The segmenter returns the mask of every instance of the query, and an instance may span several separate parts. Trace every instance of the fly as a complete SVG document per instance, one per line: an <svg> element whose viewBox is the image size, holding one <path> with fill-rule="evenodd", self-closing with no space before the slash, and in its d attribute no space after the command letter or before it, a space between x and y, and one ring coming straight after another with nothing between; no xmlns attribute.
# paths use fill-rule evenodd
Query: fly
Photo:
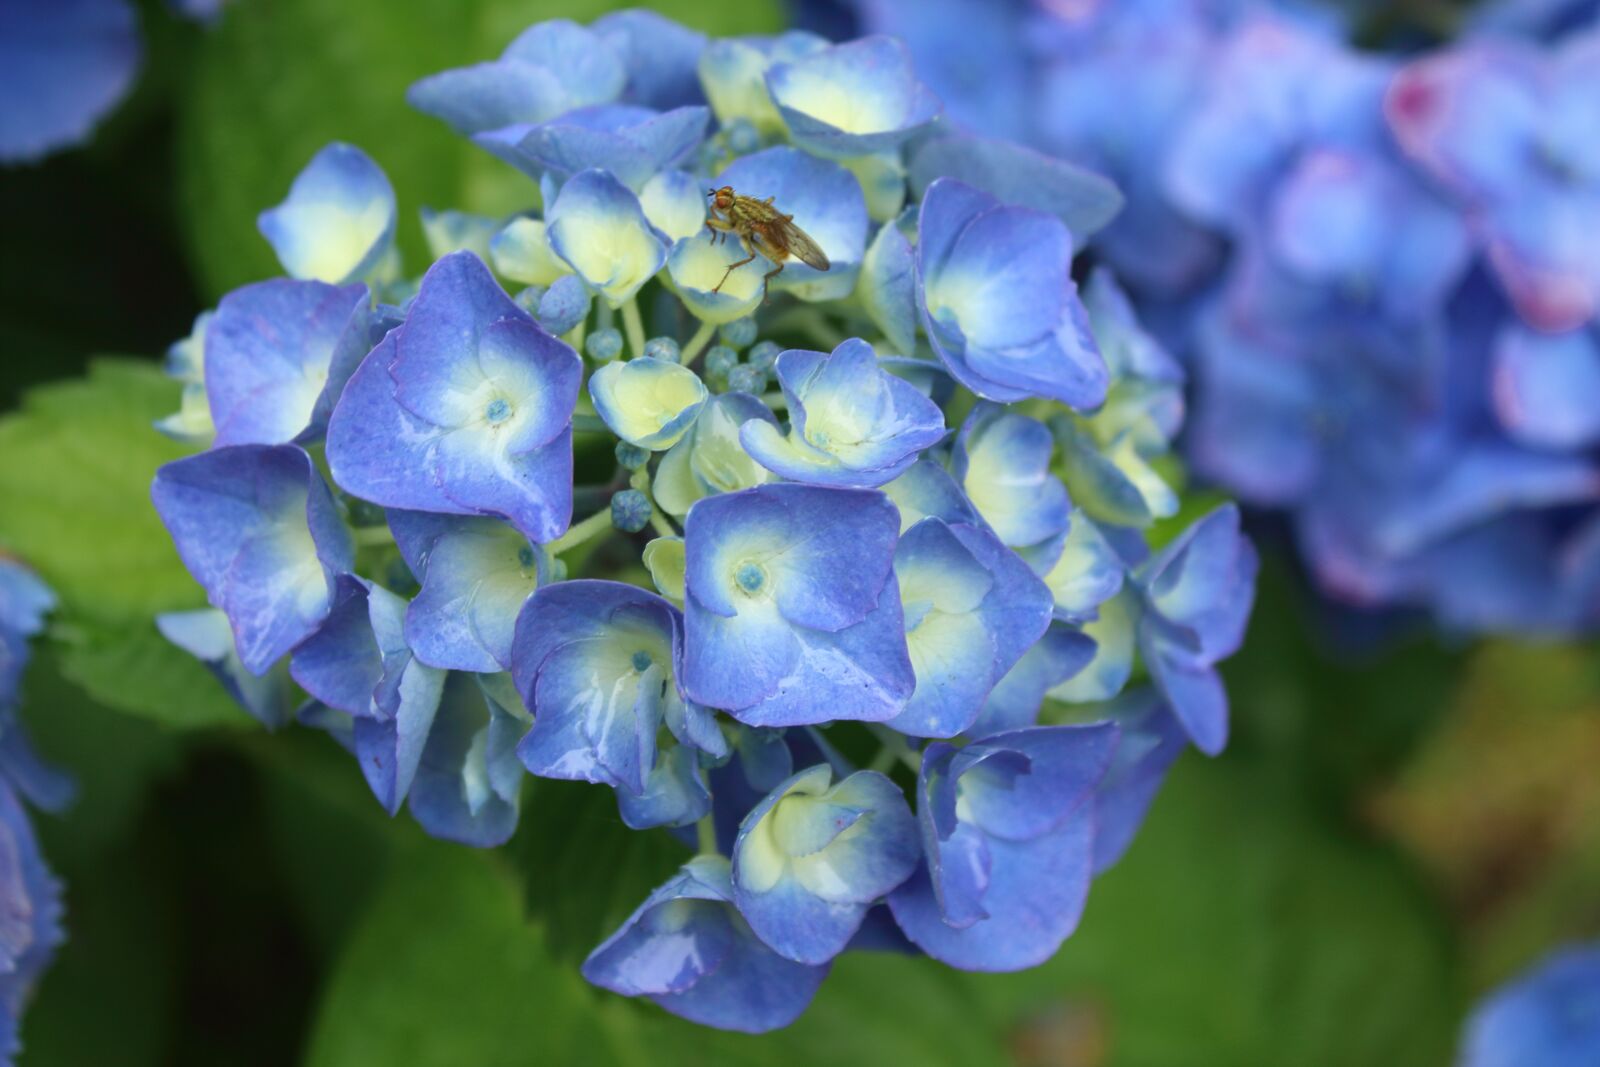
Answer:
<svg viewBox="0 0 1600 1067"><path fill-rule="evenodd" d="M791 256L819 271L828 271L831 265L826 255L813 239L793 222L793 216L782 212L773 205L773 196L763 200L737 194L729 185L708 191L711 210L706 224L713 232L713 240L736 234L747 257L730 265L712 292L718 292L734 270L753 261L759 253L775 265L763 278L763 299L770 279L783 271L787 259Z"/></svg>

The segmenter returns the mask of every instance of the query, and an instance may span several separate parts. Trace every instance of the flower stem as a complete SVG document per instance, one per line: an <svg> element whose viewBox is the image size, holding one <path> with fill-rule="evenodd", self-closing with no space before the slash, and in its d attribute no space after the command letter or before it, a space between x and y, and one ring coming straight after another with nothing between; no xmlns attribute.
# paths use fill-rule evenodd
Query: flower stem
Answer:
<svg viewBox="0 0 1600 1067"><path fill-rule="evenodd" d="M636 298L631 296L621 307L622 317L628 343L634 358L643 356L645 343L645 334Z"/></svg>
<svg viewBox="0 0 1600 1067"><path fill-rule="evenodd" d="M612 518L610 508L606 507L588 518L570 527L565 534L545 546L547 552L552 555L558 555L612 530Z"/></svg>
<svg viewBox="0 0 1600 1067"><path fill-rule="evenodd" d="M561 336L563 340L581 355L584 349L586 333L586 325L585 321L580 321L572 330Z"/></svg>
<svg viewBox="0 0 1600 1067"><path fill-rule="evenodd" d="M875 723L868 723L868 727L884 747L870 765L873 770L884 770L878 764L886 759L885 766L891 766L897 759L915 773L920 773L922 760L920 752L912 747L905 736L892 728Z"/></svg>
<svg viewBox="0 0 1600 1067"><path fill-rule="evenodd" d="M680 362L687 366L699 355L709 342L715 332L716 326L709 322L701 322L699 327L686 345L681 349Z"/></svg>
<svg viewBox="0 0 1600 1067"><path fill-rule="evenodd" d="M679 536L677 531L666 518L664 514L659 507L654 507L650 517L651 528L660 536L669 538Z"/></svg>
<svg viewBox="0 0 1600 1067"><path fill-rule="evenodd" d="M717 844L714 818L710 813L698 820L697 827L697 840L699 853L706 855L720 855Z"/></svg>
<svg viewBox="0 0 1600 1067"><path fill-rule="evenodd" d="M387 525L375 525L355 528L352 532L353 540L357 547L374 547L385 546L393 543L393 534Z"/></svg>
<svg viewBox="0 0 1600 1067"><path fill-rule="evenodd" d="M785 410L787 406L787 399L782 392L770 392L763 395L761 398L762 403L769 408L775 410Z"/></svg>

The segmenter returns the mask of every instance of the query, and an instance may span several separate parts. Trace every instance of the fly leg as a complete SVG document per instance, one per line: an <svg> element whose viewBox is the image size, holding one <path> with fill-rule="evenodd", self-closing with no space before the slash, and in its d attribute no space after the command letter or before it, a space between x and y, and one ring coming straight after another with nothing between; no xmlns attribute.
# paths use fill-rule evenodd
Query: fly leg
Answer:
<svg viewBox="0 0 1600 1067"><path fill-rule="evenodd" d="M763 304L768 303L768 288L771 279L782 272L785 267L785 262L779 262L773 269L765 274L763 278Z"/></svg>
<svg viewBox="0 0 1600 1067"><path fill-rule="evenodd" d="M713 293L719 292L722 286L734 270L753 261L757 254L751 244L741 236L740 240L742 248L748 253L746 257L729 265L723 277L713 289Z"/></svg>

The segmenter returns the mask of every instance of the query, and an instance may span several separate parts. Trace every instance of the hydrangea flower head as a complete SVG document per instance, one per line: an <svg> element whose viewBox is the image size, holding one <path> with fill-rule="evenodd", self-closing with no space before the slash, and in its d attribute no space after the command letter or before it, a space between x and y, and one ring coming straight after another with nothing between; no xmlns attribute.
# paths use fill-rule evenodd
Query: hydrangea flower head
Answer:
<svg viewBox="0 0 1600 1067"><path fill-rule="evenodd" d="M1041 963L1072 933L1092 877L1125 853L1170 764L1192 741L1214 752L1226 733L1214 666L1237 645L1253 589L1254 561L1231 510L1207 519L1152 559L1145 531L1178 507L1170 450L1183 422L1182 373L1104 273L1079 294L1071 272L1078 244L1116 212L1117 193L1103 178L1016 146L949 130L902 43L881 36L835 45L806 34L713 41L646 12L620 12L586 27L560 20L529 28L498 59L422 79L409 98L501 161L528 199L506 218L442 208L423 213L431 262L406 263L393 248L390 186L353 148L320 154L265 225L290 275L231 293L172 362L187 408L162 426L210 449L161 470L152 496L214 608L164 617L163 632L199 657L263 723L287 721L296 685L312 697L293 716L347 746L385 811L406 808L430 835L488 848L514 833L524 774L607 787L626 827L695 842L697 850L583 965L591 982L712 1026L761 1033L798 1017L841 952L888 943L966 968L1001 971ZM768 208L822 250L804 263L726 211L709 226L707 192L726 186ZM1123 693L1141 663L1155 684Z"/></svg>

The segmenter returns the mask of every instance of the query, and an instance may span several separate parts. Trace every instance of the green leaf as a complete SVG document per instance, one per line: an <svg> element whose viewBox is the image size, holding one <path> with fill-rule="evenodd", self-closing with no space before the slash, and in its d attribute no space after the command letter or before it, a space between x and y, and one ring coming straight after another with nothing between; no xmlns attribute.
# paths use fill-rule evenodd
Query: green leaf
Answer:
<svg viewBox="0 0 1600 1067"><path fill-rule="evenodd" d="M60 647L62 673L107 707L152 719L168 727L187 729L218 726L249 728L255 722L197 659L164 639L150 618L113 627L58 625L49 632Z"/></svg>
<svg viewBox="0 0 1600 1067"><path fill-rule="evenodd" d="M20 409L0 419L0 542L22 558L56 590L61 602L49 635L62 651L61 671L106 705L180 727L220 724L246 725L250 721L202 666L159 636L152 619L160 612L204 606L204 593L185 570L149 499L149 486L158 466L188 454L190 449L157 433L151 423L176 407L178 388L150 363L103 358L93 363L86 377L59 382L28 392Z"/></svg>
<svg viewBox="0 0 1600 1067"><path fill-rule="evenodd" d="M311 1033L307 1063L312 1067L464 1067L507 1067L514 1064L608 1064L596 998L572 966L551 961L538 930L524 919L516 881L489 854L431 840L402 851L389 863L389 875L333 969Z"/></svg>
<svg viewBox="0 0 1600 1067"><path fill-rule="evenodd" d="M1448 945L1437 917L1400 863L1312 813L1295 778L1233 757L1207 763L1191 754L1182 758L1125 860L1094 884L1080 928L1049 964L1020 974L974 977L971 992L986 1014L1013 1030L1019 1047L1056 1019L1083 1019L1111 1045L1106 1067L1181 1067L1217 1064L1293 1063L1302 1067L1444 1062L1454 1039L1457 1007ZM1373 997L1373 982L1382 980L1383 997Z"/></svg>
<svg viewBox="0 0 1600 1067"><path fill-rule="evenodd" d="M78 867L95 860L106 850L117 846L135 825L153 788L176 773L183 753L179 737L147 722L120 714L93 700L69 683L59 669L59 650L43 647L25 674L21 715L42 759L72 775L78 785L73 803L63 816L39 816L51 861Z"/></svg>
<svg viewBox="0 0 1600 1067"><path fill-rule="evenodd" d="M423 205L500 215L522 209L538 200L532 181L405 103L404 92L414 80L446 68L492 59L523 27L545 18L562 17L585 21L629 4L605 0L421 0L398 7L388 0L278 0L234 6L204 46L179 120L180 190L189 246L204 286L215 297L247 281L280 273L269 247L254 228L258 212L282 200L294 176L325 143L337 139L361 146L382 166L396 187L401 212L400 243L409 270L417 274L428 261L417 212ZM773 31L784 23L776 0L748 0L738 5L674 0L649 5L669 16L718 34Z"/></svg>
<svg viewBox="0 0 1600 1067"><path fill-rule="evenodd" d="M613 790L600 785L535 778L524 796L520 828L507 849L523 883L527 910L544 924L552 953L575 965L622 923L655 887L664 882L691 855L688 847L665 830L634 831L621 822Z"/></svg>
<svg viewBox="0 0 1600 1067"><path fill-rule="evenodd" d="M58 592L68 618L117 623L148 619L156 612L204 604L203 595L184 569L148 497L156 468L193 450L155 432L151 422L175 410L179 389L151 364L120 359L100 359L84 378L57 382L28 392L20 409L0 419L0 528L0 542L25 560Z"/></svg>

